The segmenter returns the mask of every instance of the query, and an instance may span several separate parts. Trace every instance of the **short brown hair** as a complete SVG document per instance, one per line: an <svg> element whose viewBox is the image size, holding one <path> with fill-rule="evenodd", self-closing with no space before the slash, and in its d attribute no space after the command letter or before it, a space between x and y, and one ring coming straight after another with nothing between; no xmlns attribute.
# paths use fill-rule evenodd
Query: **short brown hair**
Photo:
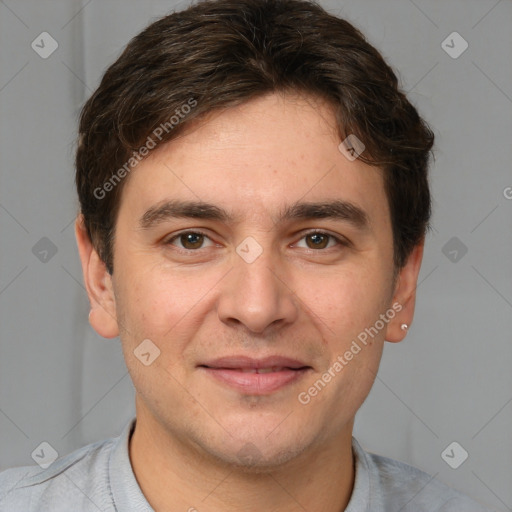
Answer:
<svg viewBox="0 0 512 512"><path fill-rule="evenodd" d="M425 236L431 213L431 204L427 172L434 135L399 88L396 76L377 50L367 42L362 34L348 22L328 13L316 3L304 0L206 0L156 21L132 39L118 59L106 71L98 88L86 103L80 117L78 149L76 155L76 182L81 211L88 234L109 272L113 273L113 248L116 218L119 207L124 177L130 168L127 164L156 131L193 99L195 107L161 136L160 144L173 139L191 122L215 110L235 106L262 95L274 92L295 91L323 98L335 108L340 141L352 133L365 144L365 150L359 159L384 169L385 191L389 202L393 232L395 270L402 268L412 250Z"/></svg>

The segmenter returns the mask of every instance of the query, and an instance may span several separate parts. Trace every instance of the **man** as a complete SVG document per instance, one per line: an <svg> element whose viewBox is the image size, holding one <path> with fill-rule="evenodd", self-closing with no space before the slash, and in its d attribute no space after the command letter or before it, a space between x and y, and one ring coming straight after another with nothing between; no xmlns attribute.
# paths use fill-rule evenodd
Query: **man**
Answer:
<svg viewBox="0 0 512 512"><path fill-rule="evenodd" d="M76 233L86 288L91 302L90 323L104 338L120 337L126 362L136 390L136 417L119 437L87 446L43 469L24 467L1 474L1 511L234 511L483 511L480 505L415 468L365 452L352 435L355 414L371 390L385 343L402 341L413 318L416 288L430 212L427 166L434 135L398 88L396 77L377 52L354 27L311 3L298 0L222 0L203 2L155 22L136 37L106 73L82 112L76 162L76 181L80 204Z"/></svg>

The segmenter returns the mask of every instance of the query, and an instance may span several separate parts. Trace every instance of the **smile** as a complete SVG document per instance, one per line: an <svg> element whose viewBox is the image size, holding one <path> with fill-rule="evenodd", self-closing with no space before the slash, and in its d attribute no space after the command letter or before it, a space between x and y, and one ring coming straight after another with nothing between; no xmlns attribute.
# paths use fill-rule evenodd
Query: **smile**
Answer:
<svg viewBox="0 0 512 512"><path fill-rule="evenodd" d="M222 384L245 394L258 395L266 395L277 391L298 381L312 368L297 360L279 357L272 357L259 360L243 357L236 357L222 358L197 366L209 376Z"/></svg>

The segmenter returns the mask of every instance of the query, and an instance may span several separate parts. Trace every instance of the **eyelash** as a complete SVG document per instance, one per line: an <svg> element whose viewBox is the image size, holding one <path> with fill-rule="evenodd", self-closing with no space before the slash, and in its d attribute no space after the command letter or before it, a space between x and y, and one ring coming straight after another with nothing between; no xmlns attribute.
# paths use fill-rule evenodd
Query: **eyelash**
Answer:
<svg viewBox="0 0 512 512"><path fill-rule="evenodd" d="M317 230L313 230L304 234L303 234L300 240L312 235L322 235L328 237L336 242L340 246L348 247L350 244L346 239L340 238L331 234L327 232ZM186 230L178 233L174 235L169 239L165 243L165 245L174 245L171 243L178 239L183 235L192 234L201 235L213 242L206 232L199 230ZM201 247L197 249L188 249L179 247L175 247L178 251L186 253L198 252L205 247ZM309 248L307 249L313 252L320 252L328 250L334 248L332 247L321 249L314 249Z"/></svg>

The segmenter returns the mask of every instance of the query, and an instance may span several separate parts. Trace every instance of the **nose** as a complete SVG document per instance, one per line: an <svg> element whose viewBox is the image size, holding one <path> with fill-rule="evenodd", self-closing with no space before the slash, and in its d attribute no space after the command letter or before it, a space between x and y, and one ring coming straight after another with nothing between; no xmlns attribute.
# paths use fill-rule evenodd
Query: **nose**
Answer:
<svg viewBox="0 0 512 512"><path fill-rule="evenodd" d="M221 321L227 324L242 324L251 332L261 334L268 330L277 328L294 322L298 313L298 302L292 289L291 283L282 267L273 262L268 249L255 261L249 263L237 255L235 259L235 267L222 282L222 289L218 301L218 315Z"/></svg>

